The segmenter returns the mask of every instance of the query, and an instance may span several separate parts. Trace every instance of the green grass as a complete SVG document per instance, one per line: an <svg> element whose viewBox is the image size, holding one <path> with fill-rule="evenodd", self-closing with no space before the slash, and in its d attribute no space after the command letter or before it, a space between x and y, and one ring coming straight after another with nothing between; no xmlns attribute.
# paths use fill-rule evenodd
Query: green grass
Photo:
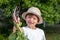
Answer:
<svg viewBox="0 0 60 40"><path fill-rule="evenodd" d="M60 40L60 27L47 27L45 28L46 38L48 40Z"/></svg>
<svg viewBox="0 0 60 40"><path fill-rule="evenodd" d="M46 33L46 40L60 40L60 34L58 33Z"/></svg>

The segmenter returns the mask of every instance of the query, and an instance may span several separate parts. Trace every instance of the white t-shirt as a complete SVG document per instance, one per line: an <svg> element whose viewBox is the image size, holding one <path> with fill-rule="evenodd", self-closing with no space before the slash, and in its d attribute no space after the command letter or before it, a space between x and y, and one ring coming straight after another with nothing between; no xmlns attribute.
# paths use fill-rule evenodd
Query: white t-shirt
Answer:
<svg viewBox="0 0 60 40"><path fill-rule="evenodd" d="M46 40L45 37L44 31L41 29L37 28L34 30L35 29L31 29L28 27L22 27L24 31L24 35L29 39L27 40Z"/></svg>

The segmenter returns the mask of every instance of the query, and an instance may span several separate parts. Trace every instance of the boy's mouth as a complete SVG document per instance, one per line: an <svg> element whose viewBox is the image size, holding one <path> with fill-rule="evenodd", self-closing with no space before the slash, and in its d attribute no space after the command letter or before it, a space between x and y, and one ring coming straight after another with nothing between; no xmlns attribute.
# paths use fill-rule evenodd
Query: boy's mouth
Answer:
<svg viewBox="0 0 60 40"><path fill-rule="evenodd" d="M35 24L29 21L27 22L30 24Z"/></svg>

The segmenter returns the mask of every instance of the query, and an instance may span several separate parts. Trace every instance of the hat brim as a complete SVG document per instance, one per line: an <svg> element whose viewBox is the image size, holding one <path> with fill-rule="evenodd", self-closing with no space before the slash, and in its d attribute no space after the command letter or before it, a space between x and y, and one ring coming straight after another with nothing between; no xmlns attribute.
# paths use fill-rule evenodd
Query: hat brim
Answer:
<svg viewBox="0 0 60 40"><path fill-rule="evenodd" d="M42 17L36 14L33 15L35 15L39 18L39 22L36 24L42 24L43 22L43 21ZM22 17L25 21L26 17L25 19L26 14L31 13L29 12L24 12L22 15Z"/></svg>

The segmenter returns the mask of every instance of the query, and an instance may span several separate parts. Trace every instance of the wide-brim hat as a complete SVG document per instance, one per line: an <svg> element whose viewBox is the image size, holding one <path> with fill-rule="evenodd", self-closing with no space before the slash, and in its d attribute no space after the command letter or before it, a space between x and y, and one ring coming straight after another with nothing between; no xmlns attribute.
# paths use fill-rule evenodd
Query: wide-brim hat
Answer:
<svg viewBox="0 0 60 40"><path fill-rule="evenodd" d="M40 24L44 22L43 21L41 15L41 11L36 7L32 7L30 8L25 12L22 14L22 17L25 21L26 18L25 17L26 15L31 13L32 14L36 15L39 19L39 22L36 24Z"/></svg>

